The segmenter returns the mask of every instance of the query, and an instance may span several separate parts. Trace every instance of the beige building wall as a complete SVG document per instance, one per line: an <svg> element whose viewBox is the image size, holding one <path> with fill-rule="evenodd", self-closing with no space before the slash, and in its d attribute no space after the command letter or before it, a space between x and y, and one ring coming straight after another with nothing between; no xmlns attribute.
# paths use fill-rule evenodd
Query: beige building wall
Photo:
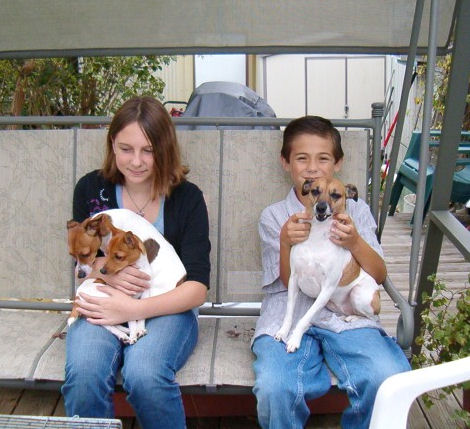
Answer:
<svg viewBox="0 0 470 429"><path fill-rule="evenodd" d="M257 91L268 103L274 110L278 117L296 117L308 114L314 114L336 119L345 118L354 119L369 118L371 114L371 103L384 100L386 77L385 65L386 61L386 56L320 55L284 54L286 55L270 55L258 57Z"/></svg>
<svg viewBox="0 0 470 429"><path fill-rule="evenodd" d="M175 56L176 60L171 62L168 66L164 66L157 74L166 84L165 88L163 92L164 98L163 102L170 101L183 101L187 102L194 88L194 57L191 55L183 55L179 56ZM168 108L175 107L181 107L181 105L172 104L168 104Z"/></svg>
<svg viewBox="0 0 470 429"><path fill-rule="evenodd" d="M172 61L168 66L164 66L162 71L157 72L157 76L163 79L166 84L163 94L164 98L164 102L169 101L188 101L189 98L195 87L195 63L193 55L181 55L175 57L177 61ZM247 85L255 91L257 88L257 55L247 55L246 60L246 79ZM180 107L175 104L169 104L168 107Z"/></svg>

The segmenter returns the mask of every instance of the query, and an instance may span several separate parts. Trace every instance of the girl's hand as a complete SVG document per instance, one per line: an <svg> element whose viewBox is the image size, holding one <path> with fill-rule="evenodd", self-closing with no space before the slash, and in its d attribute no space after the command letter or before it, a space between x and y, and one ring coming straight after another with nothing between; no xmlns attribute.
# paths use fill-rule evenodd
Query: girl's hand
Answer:
<svg viewBox="0 0 470 429"><path fill-rule="evenodd" d="M139 300L132 298L126 294L106 285L100 287L101 291L109 295L109 298L91 296L84 293L80 293L80 298L75 299L78 306L78 312L85 317L91 323L97 325L114 325L123 323L135 319L136 307L139 303Z"/></svg>
<svg viewBox="0 0 470 429"><path fill-rule="evenodd" d="M150 287L150 276L141 271L134 266L128 266L116 274L110 275L98 275L98 277L102 277L106 282L107 284L129 296L133 296L144 291Z"/></svg>
<svg viewBox="0 0 470 429"><path fill-rule="evenodd" d="M357 243L359 238L359 235L352 220L348 214L342 213L344 214L336 214L333 216L334 220L331 227L330 232L330 240L334 243L351 251Z"/></svg>
<svg viewBox="0 0 470 429"><path fill-rule="evenodd" d="M291 247L295 244L305 241L308 237L310 232L311 225L310 221L312 217L303 212L294 214L288 219L281 229L280 238L280 244L286 247Z"/></svg>

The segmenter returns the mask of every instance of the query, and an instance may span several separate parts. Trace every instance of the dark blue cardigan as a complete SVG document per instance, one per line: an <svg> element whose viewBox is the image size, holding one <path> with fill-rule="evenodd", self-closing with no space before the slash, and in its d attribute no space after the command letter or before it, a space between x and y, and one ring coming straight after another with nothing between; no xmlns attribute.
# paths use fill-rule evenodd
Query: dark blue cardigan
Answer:
<svg viewBox="0 0 470 429"><path fill-rule="evenodd" d="M187 280L191 280L201 282L209 288L210 268L210 262L209 255L211 246L208 236L209 229L207 208L201 190L189 181L185 181L172 190L170 196L165 199L164 210L164 236L172 244L187 270ZM80 179L75 187L73 199L73 215L75 220L80 222L92 215L104 210L118 208L116 198L115 185L104 179L98 169L87 174Z"/></svg>

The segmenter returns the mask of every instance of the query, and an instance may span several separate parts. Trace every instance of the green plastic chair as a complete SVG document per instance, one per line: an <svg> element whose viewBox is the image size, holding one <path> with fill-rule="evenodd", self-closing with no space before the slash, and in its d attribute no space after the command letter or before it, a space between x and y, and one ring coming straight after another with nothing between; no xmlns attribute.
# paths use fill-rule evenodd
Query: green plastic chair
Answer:
<svg viewBox="0 0 470 429"><path fill-rule="evenodd" d="M419 157L421 138L421 132L413 132L404 160L400 167L391 192L390 205L388 216L393 216L404 186L405 187L416 194L419 168ZM462 132L459 146L458 153L465 156L457 159L456 165L459 167L454 174L452 190L450 200L454 202L465 203L470 199L470 156L470 132ZM429 207L432 191L434 171L434 166L428 164L426 175L425 195L424 199L425 203L423 214L423 220L426 215ZM434 130L430 133L431 140L429 143L430 148L439 146L440 131ZM412 220L413 223L414 214Z"/></svg>

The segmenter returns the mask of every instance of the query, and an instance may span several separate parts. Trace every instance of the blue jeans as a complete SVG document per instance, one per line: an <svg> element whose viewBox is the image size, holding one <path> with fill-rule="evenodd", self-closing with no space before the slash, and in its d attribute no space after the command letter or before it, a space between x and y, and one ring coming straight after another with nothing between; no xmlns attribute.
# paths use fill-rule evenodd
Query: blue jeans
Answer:
<svg viewBox="0 0 470 429"><path fill-rule="evenodd" d="M304 335L299 349L294 353L287 353L284 344L267 335L260 336L254 341L253 351L256 356L254 367L256 379L253 391L257 398L258 420L263 429L303 428L311 413L305 401L324 395L330 388L330 377L327 369L327 365L338 379L338 387L347 391L350 406L344 411L341 422L342 428L349 429L368 428L377 390L382 382L391 375L409 370L409 363L395 340L376 329L366 328L350 330L337 333L312 326Z"/></svg>
<svg viewBox="0 0 470 429"><path fill-rule="evenodd" d="M66 338L66 350L65 382L62 388L67 416L78 415L82 417L112 418L114 414L112 397L114 393L117 373L120 368L123 376L123 386L128 395L127 399L135 411L142 429L159 428L177 429L185 427L185 415L179 386L175 381L175 374L185 363L191 354L197 342L198 328L196 316L192 310L179 314L158 317L146 320L147 335L138 340L134 345L124 345L116 337L103 327L93 325L80 318L69 328Z"/></svg>

